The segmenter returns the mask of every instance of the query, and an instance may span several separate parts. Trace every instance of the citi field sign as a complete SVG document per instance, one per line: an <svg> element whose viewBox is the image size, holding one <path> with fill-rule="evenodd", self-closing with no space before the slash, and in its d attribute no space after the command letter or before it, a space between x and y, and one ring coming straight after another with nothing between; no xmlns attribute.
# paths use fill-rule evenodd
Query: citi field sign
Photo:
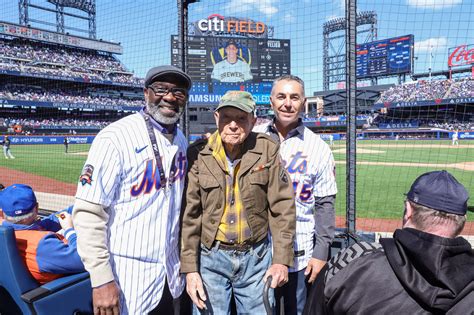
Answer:
<svg viewBox="0 0 474 315"><path fill-rule="evenodd" d="M451 67L455 67L459 66L472 64L474 65L474 44L468 45L467 46L466 44L455 47L449 49L448 66Z"/></svg>
<svg viewBox="0 0 474 315"><path fill-rule="evenodd" d="M231 33L235 34L248 35L257 35L265 33L267 26L262 22L258 22L248 19L242 19L231 17L227 18L221 15L217 14L212 14L206 19L202 19L197 22L197 28L202 32Z"/></svg>

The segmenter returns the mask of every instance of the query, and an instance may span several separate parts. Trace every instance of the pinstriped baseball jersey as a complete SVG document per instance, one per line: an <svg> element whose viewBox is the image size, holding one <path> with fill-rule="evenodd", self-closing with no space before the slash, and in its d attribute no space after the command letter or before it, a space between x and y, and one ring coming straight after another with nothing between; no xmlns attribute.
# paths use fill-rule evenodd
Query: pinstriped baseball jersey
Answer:
<svg viewBox="0 0 474 315"><path fill-rule="evenodd" d="M84 169L77 191L76 198L103 205L109 214L107 238L113 272L123 294L121 298L121 314L146 314L160 302L166 278L172 295L177 298L182 292L184 287L184 280L179 273L180 268L178 239L179 235L179 218L186 166L186 153L187 141L179 129L172 144L155 127L154 129L167 181L165 187L161 187L159 173L156 169L156 162L144 119L141 113L136 113L111 124L99 133L92 144Z"/></svg>
<svg viewBox="0 0 474 315"><path fill-rule="evenodd" d="M304 253L300 256L295 254L294 266L288 270L292 272L301 270L307 266L309 260L312 256L314 245L314 238L318 236L318 231L315 231L315 220L314 216L315 206L315 197L325 197L337 194L337 188L335 176L335 162L331 151L329 147L319 136L300 124L280 145L280 155L291 178L295 192L295 201L297 214L296 231L296 236L294 244L295 253ZM272 121L264 124L256 126L253 131L258 132L262 132L272 135ZM321 222L324 224L334 225L334 222Z"/></svg>

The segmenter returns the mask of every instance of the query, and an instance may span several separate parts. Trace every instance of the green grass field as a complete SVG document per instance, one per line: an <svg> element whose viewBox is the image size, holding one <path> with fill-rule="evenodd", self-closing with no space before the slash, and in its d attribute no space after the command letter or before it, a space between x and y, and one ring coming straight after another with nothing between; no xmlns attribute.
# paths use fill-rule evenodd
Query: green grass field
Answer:
<svg viewBox="0 0 474 315"><path fill-rule="evenodd" d="M444 164L450 164L470 162L474 168L474 142L462 141L459 148L451 147L449 141L359 141L357 162L374 164L357 164L357 194L356 205L358 217L400 219L403 208L404 193L406 193L414 179L422 173L433 170L447 169L461 182L467 187L472 198L470 204L474 205L474 170L466 170L450 167L446 168ZM70 154L64 154L64 145L12 145L12 152L17 158L13 160L0 159L0 166L44 176L68 183L76 183L86 158L84 154L89 149L90 145L70 145ZM338 215L344 215L346 199L345 195L346 187L345 160L346 156L344 151L345 143L336 141L333 151L337 163L337 181L339 191L336 206ZM397 166L393 163L410 163L406 166ZM468 221L474 221L474 214L469 214ZM4 173L2 177L9 175Z"/></svg>
<svg viewBox="0 0 474 315"><path fill-rule="evenodd" d="M11 150L16 159L12 160L5 160L1 155L0 162L0 167L7 167L12 169L47 177L68 183L76 183L86 160L86 155L77 154L83 152L88 152L90 145L83 144L69 145L69 150L70 154L64 154L64 145L12 145ZM2 176L8 176L8 173Z"/></svg>
<svg viewBox="0 0 474 315"><path fill-rule="evenodd" d="M358 164L356 170L356 187L357 191L356 208L358 217L375 218L400 218L403 207L404 195L409 189L412 182L421 174L428 171L446 169L456 177L468 190L472 197L470 204L474 204L474 170L470 171L446 166L446 164L452 164L469 162L474 163L474 142L465 141L460 143L469 147L451 147L450 141L371 141L365 140L358 142L357 152L358 150L357 161L362 162L378 163L383 165L376 165ZM345 164L338 164L336 173L339 192L336 204L337 214L341 215L345 213L346 172ZM344 151L346 142L335 142L333 149L335 158L337 162L345 161L346 155ZM468 221L474 221L474 214L470 213L468 217ZM394 163L407 163L407 166L398 166Z"/></svg>

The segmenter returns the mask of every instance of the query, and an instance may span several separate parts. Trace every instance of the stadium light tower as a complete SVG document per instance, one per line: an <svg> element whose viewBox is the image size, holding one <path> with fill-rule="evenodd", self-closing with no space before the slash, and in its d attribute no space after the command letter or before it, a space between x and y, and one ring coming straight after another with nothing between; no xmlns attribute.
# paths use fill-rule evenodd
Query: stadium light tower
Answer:
<svg viewBox="0 0 474 315"><path fill-rule="evenodd" d="M432 79L432 67L433 51L433 45L430 45L430 49L429 64L429 81L433 80Z"/></svg>
<svg viewBox="0 0 474 315"><path fill-rule="evenodd" d="M344 82L346 73L345 62L345 35L344 33L347 28L347 23L346 19L342 17L337 17L339 18L331 19L323 24L323 34L324 38L323 45L323 89L326 91L330 89L330 83ZM377 14L373 11L363 11L358 13L357 12L356 21L357 31L356 33L360 42L365 43L377 40ZM366 35L365 39L362 37Z"/></svg>
<svg viewBox="0 0 474 315"><path fill-rule="evenodd" d="M19 21L20 25L28 26L31 23L36 23L51 26L55 26L58 33L66 34L66 30L71 30L79 32L88 33L89 38L96 39L96 5L95 0L47 0L47 2L54 5L54 8L48 7L44 5L40 5L31 3L30 0L19 0L18 4L19 6ZM39 20L30 18L29 10L33 9L44 12L51 12L56 14L56 23L52 23L48 21ZM65 16L88 21L88 30L81 29L76 27L67 27L65 24ZM66 7L76 9L86 13L87 16L65 12L64 9Z"/></svg>

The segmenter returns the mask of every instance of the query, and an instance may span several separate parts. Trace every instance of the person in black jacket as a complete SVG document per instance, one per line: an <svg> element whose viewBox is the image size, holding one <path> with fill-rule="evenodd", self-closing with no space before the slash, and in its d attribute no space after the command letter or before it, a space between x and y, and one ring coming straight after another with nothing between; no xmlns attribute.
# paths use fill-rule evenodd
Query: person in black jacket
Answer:
<svg viewBox="0 0 474 315"><path fill-rule="evenodd" d="M320 273L312 288L306 304L304 314L474 314L474 252L469 242L458 235L462 232L466 218L468 194L465 188L452 175L445 171L435 171L426 173L417 178L407 195L403 220L403 228L395 231L392 239L381 239L380 243L358 243L335 255Z"/></svg>

